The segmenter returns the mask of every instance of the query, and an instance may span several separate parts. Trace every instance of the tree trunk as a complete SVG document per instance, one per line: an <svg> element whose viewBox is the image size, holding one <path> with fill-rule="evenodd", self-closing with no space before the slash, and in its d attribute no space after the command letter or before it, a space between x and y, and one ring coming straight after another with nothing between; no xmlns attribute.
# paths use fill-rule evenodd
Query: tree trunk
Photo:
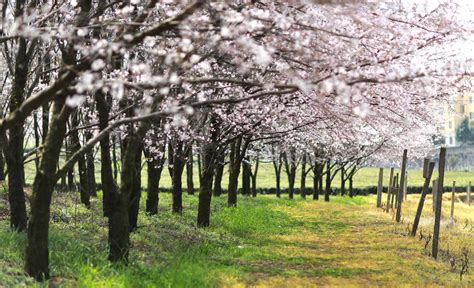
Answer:
<svg viewBox="0 0 474 288"><path fill-rule="evenodd" d="M212 183L213 173L214 169L213 160L215 153L215 149L210 143L206 143L202 149L202 153L203 167L202 174L200 182L199 199L198 213L197 222L198 227L208 227L210 224L210 215L212 191Z"/></svg>
<svg viewBox="0 0 474 288"><path fill-rule="evenodd" d="M351 174L349 178L349 196L352 198L354 196L353 183L353 175Z"/></svg>
<svg viewBox="0 0 474 288"><path fill-rule="evenodd" d="M147 169L148 177L147 188L146 211L149 215L155 215L158 213L159 195L159 185L162 171L164 163L164 159L165 145L161 145L160 148L161 156L157 159L152 156L150 152L145 149L144 150L145 155L148 159L147 164Z"/></svg>
<svg viewBox="0 0 474 288"><path fill-rule="evenodd" d="M136 163L140 161L138 155L141 156L142 146L142 140L149 127L149 122L141 122L139 127L135 133L131 131L126 140L126 146L122 158L123 160L121 172L121 182L120 187L115 194L110 195L111 210L109 218L109 255L108 259L112 262L123 262L127 264L130 245L130 241L129 206L129 202L134 189L137 190L137 181L133 178L137 176L137 167L142 166Z"/></svg>
<svg viewBox="0 0 474 288"><path fill-rule="evenodd" d="M152 160L147 162L147 169L148 177L147 188L146 211L149 215L155 215L158 213L159 195L159 184L161 176L161 172L162 168L159 167L157 161Z"/></svg>
<svg viewBox="0 0 474 288"><path fill-rule="evenodd" d="M224 159L220 159L223 161L219 161L219 162L216 167L216 170L214 184L214 190L213 192L214 196L220 196L222 193L222 181L224 170Z"/></svg>
<svg viewBox="0 0 474 288"><path fill-rule="evenodd" d="M282 163L281 158L280 156L280 161L277 163L274 159L273 164L275 173L276 183L276 195L279 199L281 196L281 173Z"/></svg>
<svg viewBox="0 0 474 288"><path fill-rule="evenodd" d="M141 196L141 164L142 146L140 142L139 148L135 155L136 158L134 163L133 176L132 180L133 180L129 203L129 231L132 232L137 229L137 221L138 217L140 200Z"/></svg>
<svg viewBox="0 0 474 288"><path fill-rule="evenodd" d="M346 192L346 180L347 180L345 176L345 169L343 166L341 169L341 196L345 196Z"/></svg>
<svg viewBox="0 0 474 288"><path fill-rule="evenodd" d="M88 181L89 195L93 197L97 197L97 186L95 176L95 172L94 153L94 149L90 149L86 154L87 173ZM86 132L86 141L90 140L92 137L92 133L88 132Z"/></svg>
<svg viewBox="0 0 474 288"><path fill-rule="evenodd" d="M251 175L251 168L248 157L247 159L242 160L242 195L249 196L250 196L251 192L251 185L250 181Z"/></svg>
<svg viewBox="0 0 474 288"><path fill-rule="evenodd" d="M222 156L217 157L218 153L217 139L220 132L216 117L211 114L208 131L210 141L203 143L201 152L203 161L203 167L200 184L197 225L199 227L208 227L210 224L211 200L212 196L212 183L214 172L216 168L216 163L220 161Z"/></svg>
<svg viewBox="0 0 474 288"><path fill-rule="evenodd" d="M53 105L53 115L50 128L43 147L38 170L36 174L33 186L33 193L31 201L31 210L30 219L28 227L26 251L26 270L28 274L38 280L49 279L48 254L48 235L51 198L56 181L56 169L63 140L65 135L66 127L66 122L71 110L66 104L64 106L66 95L58 95Z"/></svg>
<svg viewBox="0 0 474 288"><path fill-rule="evenodd" d="M317 175L313 175L313 200L319 200L319 182L318 184L319 177Z"/></svg>
<svg viewBox="0 0 474 288"><path fill-rule="evenodd" d="M114 134L112 137L112 154L113 172L113 177L115 181L115 183L117 183L118 173L117 157L116 146L116 138Z"/></svg>
<svg viewBox="0 0 474 288"><path fill-rule="evenodd" d="M242 138L240 137L236 141L232 142L231 147L230 155L229 172L228 196L228 207L236 207L237 203L238 178L240 173L240 166L239 155Z"/></svg>
<svg viewBox="0 0 474 288"><path fill-rule="evenodd" d="M114 180L112 169L112 162L110 154L110 138L108 134L100 140L101 158L101 178L103 197L103 215L107 217L110 215L111 205L110 196L117 194L117 187ZM110 106L106 100L105 95L101 92L97 92L95 96L96 96L96 107L98 114L99 122L99 126L100 130L106 129L109 124L109 116Z"/></svg>
<svg viewBox="0 0 474 288"><path fill-rule="evenodd" d="M178 141L176 150L174 149L173 159L172 176L172 193L173 197L172 210L173 213L181 214L183 209L182 202L182 175L185 165L185 161L181 157L182 148L183 142Z"/></svg>
<svg viewBox="0 0 474 288"><path fill-rule="evenodd" d="M328 202L330 201L331 185L331 169L330 160L327 161L326 176L326 182L324 199L327 203Z"/></svg>
<svg viewBox="0 0 474 288"><path fill-rule="evenodd" d="M302 167L301 174L300 189L301 197L304 199L306 199L306 153L304 153L302 159Z"/></svg>
<svg viewBox="0 0 474 288"><path fill-rule="evenodd" d="M79 184L80 200L87 208L90 208L90 201L89 186L88 188L89 181L87 173L87 168L85 156L82 154L78 161L79 179L80 186ZM76 129L79 125L79 120L78 115L79 111L77 111L71 115L71 140L70 149L72 154L78 151L81 147L80 143L78 130Z"/></svg>
<svg viewBox="0 0 474 288"><path fill-rule="evenodd" d="M0 181L4 181L5 179L5 161L4 156L3 147L0 147Z"/></svg>
<svg viewBox="0 0 474 288"><path fill-rule="evenodd" d="M24 152L23 148L24 142L24 121L20 121L8 129L9 138L7 141L5 133L3 141L4 150L8 171L8 197L10 208L10 227L15 230L22 231L26 228L27 222L25 198L23 187L24 183L24 171L23 156ZM24 100L25 87L27 82L29 62L27 55L27 41L23 38L18 39L18 48L15 63L15 67L10 102L10 112L14 111L20 107ZM20 17L23 12L24 0L16 0L15 17Z"/></svg>
<svg viewBox="0 0 474 288"><path fill-rule="evenodd" d="M188 195L194 195L194 191L193 170L193 154L192 147L191 144L189 148L188 158L186 162L186 166L187 184L187 191Z"/></svg>

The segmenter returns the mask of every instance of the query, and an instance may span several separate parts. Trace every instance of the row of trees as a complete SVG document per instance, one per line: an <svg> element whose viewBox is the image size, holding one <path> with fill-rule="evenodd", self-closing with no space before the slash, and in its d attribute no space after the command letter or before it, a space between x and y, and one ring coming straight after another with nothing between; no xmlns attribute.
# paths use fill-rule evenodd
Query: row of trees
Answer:
<svg viewBox="0 0 474 288"><path fill-rule="evenodd" d="M149 176L146 210L153 215L157 210L159 182L166 158L172 176L173 212L182 213L182 173L198 155L200 168L198 226L209 226L212 193L218 194L225 164L229 170L228 205L236 206L239 175L244 174L245 190L258 171L248 166L250 159L271 158L278 176L283 166L290 180L290 198L293 194L296 167L303 166L304 176L312 171L314 187L321 187L324 174L327 190L338 169L349 181L365 159L391 160L392 152L407 148L423 156L431 147L431 136L437 129L433 119L436 103L447 100L450 94L469 87L470 61L462 49L447 49L473 31L468 20L458 16L459 7L448 2L426 7L389 1L336 4L329 1L140 1L94 1L3 0L1 4L2 18L0 67L3 116L0 122L0 143L5 156L12 230L27 231L26 272L40 281L49 277L48 238L51 199L58 182L73 178L74 165L78 165L81 200L88 208L90 195L95 194L94 161L100 161L103 212L109 222L109 261L126 263L130 246L130 234L136 227L141 191L140 175L142 156L146 156ZM28 214L23 188L25 176L24 164L35 160L36 170ZM24 146L30 144L29 135L33 135L34 149L25 152Z"/></svg>

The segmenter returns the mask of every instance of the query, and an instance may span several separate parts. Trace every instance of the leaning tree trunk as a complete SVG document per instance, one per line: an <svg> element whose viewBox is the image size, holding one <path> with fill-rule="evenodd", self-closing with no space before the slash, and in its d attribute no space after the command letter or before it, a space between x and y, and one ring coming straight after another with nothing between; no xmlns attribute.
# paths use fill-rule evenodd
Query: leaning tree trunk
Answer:
<svg viewBox="0 0 474 288"><path fill-rule="evenodd" d="M31 201L31 208L30 219L28 227L26 251L26 270L28 274L38 280L49 279L48 240L48 235L51 199L54 187L57 180L56 175L56 169L63 140L65 136L66 126L66 122L71 110L65 103L66 95L58 95L53 105L53 115L50 128L43 147L38 171L37 170L33 186L33 193Z"/></svg>

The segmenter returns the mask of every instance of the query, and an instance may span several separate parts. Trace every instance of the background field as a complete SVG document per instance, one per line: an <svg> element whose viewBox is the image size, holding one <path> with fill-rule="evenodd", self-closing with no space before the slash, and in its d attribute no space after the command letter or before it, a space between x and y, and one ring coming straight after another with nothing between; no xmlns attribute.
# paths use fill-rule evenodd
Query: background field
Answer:
<svg viewBox="0 0 474 288"><path fill-rule="evenodd" d="M374 187L377 185L379 168L366 167L359 170L354 177L354 188L360 188ZM276 187L275 181L275 176L272 163L260 163L257 179L257 188L271 188ZM445 171L445 186L452 186L452 181L456 181L457 186L467 186L470 180L474 182L474 173L463 171ZM421 187L423 184L422 171L419 169L408 169L408 186L416 186ZM160 183L160 187L167 188L171 188L171 178L167 166L164 167ZM35 167L33 161L26 165L25 170L27 183L31 184L33 182L35 173ZM146 187L147 176L146 167L146 162L142 166L142 187ZM193 171L194 186L199 187L198 170L196 162ZM288 188L288 181L285 173L283 169L281 180L281 188ZM222 183L224 188L227 188L228 178L228 171L226 166ZM334 178L332 186L336 188L340 186L340 174L338 173ZM385 186L388 184L390 169L386 168L384 171L384 180ZM301 174L300 167L297 171L295 187L299 187ZM96 179L100 183L100 163L96 163ZM307 187L312 187L312 173L310 172L307 178ZM186 188L186 171L183 174L183 184ZM437 177L437 171L435 171L432 178ZM400 172L397 169L395 173ZM345 186L348 187L348 182Z"/></svg>

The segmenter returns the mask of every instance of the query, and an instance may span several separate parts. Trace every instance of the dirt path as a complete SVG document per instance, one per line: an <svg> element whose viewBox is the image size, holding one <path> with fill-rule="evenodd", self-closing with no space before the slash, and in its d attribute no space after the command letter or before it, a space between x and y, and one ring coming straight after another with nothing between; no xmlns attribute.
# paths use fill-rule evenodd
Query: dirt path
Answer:
<svg viewBox="0 0 474 288"><path fill-rule="evenodd" d="M395 225L391 215L373 208L373 197L367 200L358 200L354 201L338 199L330 203L311 201L300 202L296 205L287 207L279 206L273 208L288 214L293 219L303 223L285 234L271 236L269 244L261 247L261 253L269 256L266 261L259 260L247 263L262 269L255 269L252 280L247 286L270 286L297 287L320 286L430 286L434 285L474 287L474 276L472 271L460 282L458 272L451 271L449 263L432 260L429 255L430 246L425 250L425 240L405 236L408 223ZM474 248L474 241L472 237L469 243L462 244ZM406 214L409 215L411 210L407 208Z"/></svg>

